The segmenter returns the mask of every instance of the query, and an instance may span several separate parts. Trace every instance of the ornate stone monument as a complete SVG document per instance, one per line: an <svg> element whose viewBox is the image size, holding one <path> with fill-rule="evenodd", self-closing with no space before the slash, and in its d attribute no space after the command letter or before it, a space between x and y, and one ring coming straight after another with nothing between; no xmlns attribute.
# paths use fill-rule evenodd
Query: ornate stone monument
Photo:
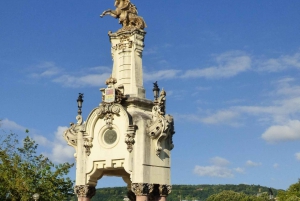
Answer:
<svg viewBox="0 0 300 201"><path fill-rule="evenodd" d="M102 98L100 105L91 111L85 122L81 115L81 111L83 100L83 94L79 94L78 101L78 108L77 123L73 123L64 133L64 137L70 146L74 147L76 162L76 182L75 191L80 201L89 201L94 195L97 181L104 176L113 176L122 177L127 184L128 190L128 196L129 200L146 201L157 200L164 201L171 191L170 171L171 151L174 147L172 139L174 133L174 126L173 117L166 114L166 92L158 87L157 82L154 83L154 102L145 98L145 91L143 87L142 54L143 50L146 24L142 17L138 16L136 7L128 0L115 0L116 10L107 10L102 13L101 17L108 15L118 18L122 28L115 33L109 32L113 62L112 76L106 80L107 87L100 89Z"/></svg>

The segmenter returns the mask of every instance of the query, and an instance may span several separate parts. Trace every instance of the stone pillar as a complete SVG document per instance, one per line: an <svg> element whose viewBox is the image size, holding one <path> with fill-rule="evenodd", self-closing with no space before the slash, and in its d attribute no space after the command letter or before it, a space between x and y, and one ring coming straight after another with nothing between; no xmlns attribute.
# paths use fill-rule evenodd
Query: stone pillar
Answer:
<svg viewBox="0 0 300 201"><path fill-rule="evenodd" d="M111 49L112 57L114 62L112 74L112 77L116 78L118 85L124 85L124 94L129 95L133 97L145 98L145 90L143 87L143 81L142 58L142 54L144 46L144 39L146 32L142 30L136 30L132 31L112 33L109 33L109 35L112 47Z"/></svg>
<svg viewBox="0 0 300 201"><path fill-rule="evenodd" d="M95 195L96 191L96 190L94 186L84 185L76 185L74 189L74 191L78 198L78 201L90 201L93 196Z"/></svg>
<svg viewBox="0 0 300 201"><path fill-rule="evenodd" d="M132 187L132 191L136 196L136 201L149 201L148 197L149 195L153 190L154 185L153 184L143 183L134 183L130 186Z"/></svg>

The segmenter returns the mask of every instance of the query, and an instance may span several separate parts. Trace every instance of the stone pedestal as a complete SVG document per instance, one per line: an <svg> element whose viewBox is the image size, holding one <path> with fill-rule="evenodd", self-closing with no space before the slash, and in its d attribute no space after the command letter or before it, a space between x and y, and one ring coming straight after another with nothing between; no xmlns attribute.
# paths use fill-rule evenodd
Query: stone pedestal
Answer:
<svg viewBox="0 0 300 201"><path fill-rule="evenodd" d="M114 33L109 33L109 35L112 47L111 49L112 57L114 62L113 66L112 77L117 79L117 83L124 86L124 94L133 97L145 98L145 91L143 87L143 81L142 58L142 54L144 46L144 39L146 32L142 30L136 30L132 31L126 31Z"/></svg>

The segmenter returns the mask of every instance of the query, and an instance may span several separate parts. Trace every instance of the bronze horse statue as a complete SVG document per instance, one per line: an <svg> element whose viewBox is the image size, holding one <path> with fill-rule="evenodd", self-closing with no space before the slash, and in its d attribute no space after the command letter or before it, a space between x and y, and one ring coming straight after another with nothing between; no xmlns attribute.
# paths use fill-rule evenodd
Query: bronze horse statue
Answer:
<svg viewBox="0 0 300 201"><path fill-rule="evenodd" d="M146 26L146 24L142 17L138 16L138 14L136 6L129 1L131 0L115 0L115 4L113 5L117 8L114 10L109 9L104 11L100 16L100 17L104 17L105 15L109 15L115 18L119 18L119 23L122 24L122 29L118 30L120 31L124 31L136 29L144 29Z"/></svg>

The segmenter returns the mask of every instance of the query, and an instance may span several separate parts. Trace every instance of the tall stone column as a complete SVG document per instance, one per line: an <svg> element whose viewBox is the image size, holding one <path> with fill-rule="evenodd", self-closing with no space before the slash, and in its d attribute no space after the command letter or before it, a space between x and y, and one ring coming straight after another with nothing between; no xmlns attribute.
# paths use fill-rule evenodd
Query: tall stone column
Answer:
<svg viewBox="0 0 300 201"><path fill-rule="evenodd" d="M90 201L93 196L95 195L96 191L95 187L94 186L84 185L76 185L74 189L76 196L77 194L78 200L79 201Z"/></svg>
<svg viewBox="0 0 300 201"><path fill-rule="evenodd" d="M143 183L133 183L132 186L132 192L135 193L136 197L136 201L149 201L148 197L149 195L153 190L154 185L153 184Z"/></svg>
<svg viewBox="0 0 300 201"><path fill-rule="evenodd" d="M145 98L145 90L143 87L143 81L142 58L142 54L144 47L144 39L146 32L142 30L134 30L132 31L125 31L114 33L109 33L109 35L112 47L111 49L112 57L114 62L112 74L112 77L116 78L118 85L124 85L124 94L133 97Z"/></svg>

